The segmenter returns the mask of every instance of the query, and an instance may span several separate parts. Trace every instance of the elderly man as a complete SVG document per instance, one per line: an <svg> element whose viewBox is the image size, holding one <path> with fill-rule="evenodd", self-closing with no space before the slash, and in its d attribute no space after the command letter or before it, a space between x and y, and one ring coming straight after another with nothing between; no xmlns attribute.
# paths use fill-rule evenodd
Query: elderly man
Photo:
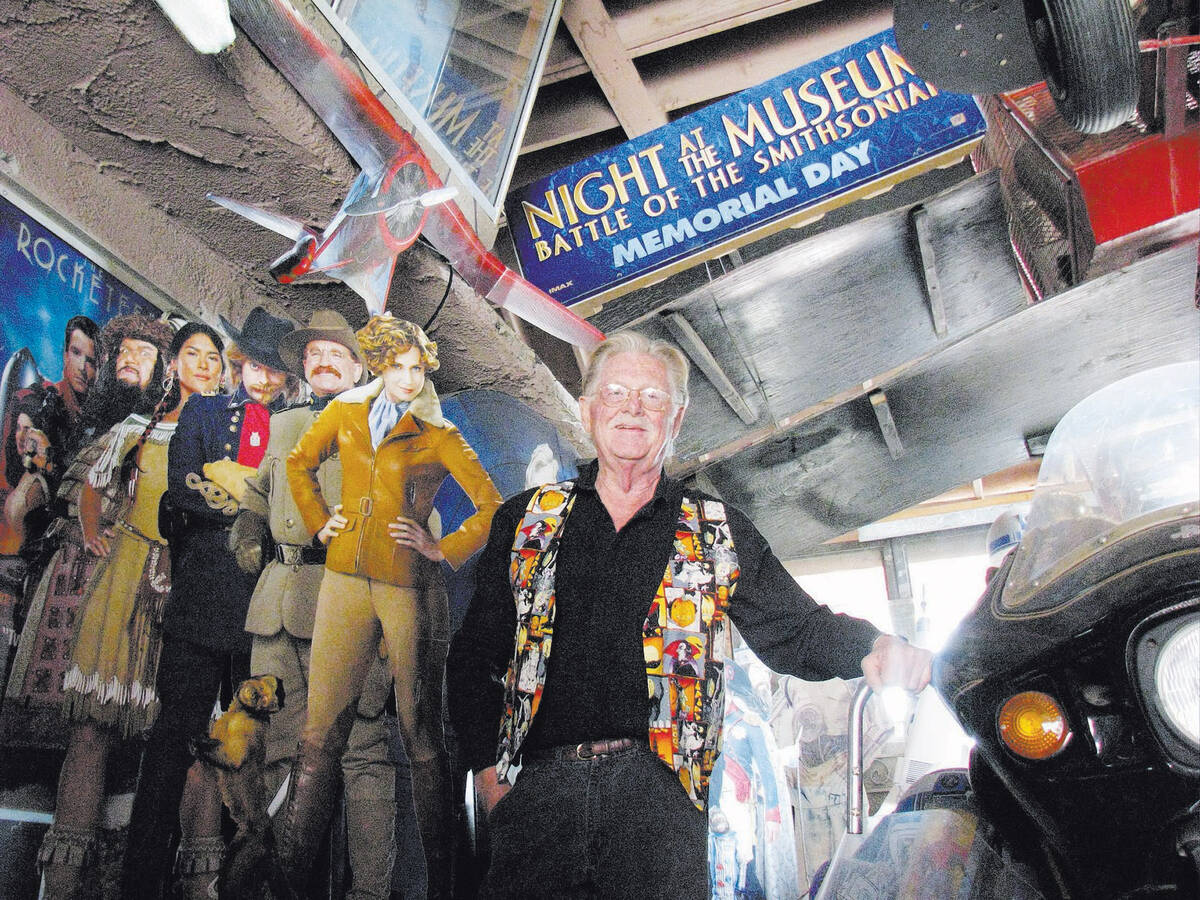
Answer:
<svg viewBox="0 0 1200 900"><path fill-rule="evenodd" d="M500 508L478 568L476 592L448 659L451 716L488 817L492 854L485 893L491 898L656 896L703 899L709 895L706 810L709 779L720 745L727 624L731 620L761 659L778 671L812 679L865 675L872 685L897 684L916 690L929 681L931 655L852 617L832 614L797 586L744 514L663 474L663 465L687 407L687 361L675 347L634 333L621 333L600 345L585 378L579 409L599 456L573 481L526 491ZM512 766L520 760L523 769L511 788Z"/></svg>
<svg viewBox="0 0 1200 900"><path fill-rule="evenodd" d="M279 345L280 357L292 372L302 372L312 394L310 401L272 415L266 455L248 484L230 539L241 569L260 576L250 603L245 629L252 634L251 671L275 673L283 681L288 695L285 707L273 717L268 736L266 781L269 793L275 793L290 770L306 716L311 644L318 594L325 569L325 547L313 544L291 493L285 467L286 456L332 398L357 385L363 374L362 356L353 330L338 312L318 309L307 326L285 336ZM391 689L391 677L385 661L377 658L364 689L342 763L346 803L347 841L353 878L348 898L389 897L395 815L395 770L388 753L390 738L384 709ZM341 497L341 463L332 456L317 471L322 494L332 507Z"/></svg>

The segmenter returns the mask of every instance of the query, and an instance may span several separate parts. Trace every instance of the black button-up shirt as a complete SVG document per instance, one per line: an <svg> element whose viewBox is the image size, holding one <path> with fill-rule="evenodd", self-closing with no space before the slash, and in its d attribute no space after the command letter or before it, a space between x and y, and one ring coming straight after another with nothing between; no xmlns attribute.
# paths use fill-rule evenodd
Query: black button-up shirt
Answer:
<svg viewBox="0 0 1200 900"><path fill-rule="evenodd" d="M596 490L597 463L591 462L579 471L574 507L563 529L556 570L554 632L544 692L524 748L533 749L611 738L647 736L649 714L642 627L670 559L684 488L680 482L661 476L654 496L618 533ZM739 510L725 505L741 573L727 612L748 644L775 671L815 680L861 675L860 664L879 632L866 621L834 613L816 603L790 576L752 524ZM488 543L476 569L476 590L462 626L452 643L447 671L451 715L465 763L474 771L494 765L503 706L503 679L514 651L516 610L508 571L513 538L533 491L529 490L507 501L495 515ZM689 490L691 500L714 499L708 495Z"/></svg>

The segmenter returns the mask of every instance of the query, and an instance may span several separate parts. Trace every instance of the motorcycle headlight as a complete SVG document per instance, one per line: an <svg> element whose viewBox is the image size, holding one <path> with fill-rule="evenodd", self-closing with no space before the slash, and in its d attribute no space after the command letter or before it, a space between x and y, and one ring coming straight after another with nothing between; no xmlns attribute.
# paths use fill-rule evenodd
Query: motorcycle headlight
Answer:
<svg viewBox="0 0 1200 900"><path fill-rule="evenodd" d="M1170 635L1159 651L1154 668L1154 682L1159 707L1168 724L1193 745L1200 747L1200 616L1187 622Z"/></svg>
<svg viewBox="0 0 1200 900"><path fill-rule="evenodd" d="M1200 598L1191 598L1151 617L1136 628L1129 643L1130 672L1133 676L1142 706L1156 739L1165 752L1172 767L1200 774Z"/></svg>

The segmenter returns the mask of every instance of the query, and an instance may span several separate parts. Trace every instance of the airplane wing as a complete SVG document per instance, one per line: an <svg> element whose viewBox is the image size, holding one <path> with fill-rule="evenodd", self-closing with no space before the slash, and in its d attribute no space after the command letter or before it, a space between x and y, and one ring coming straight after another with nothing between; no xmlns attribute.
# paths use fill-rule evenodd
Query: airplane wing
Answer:
<svg viewBox="0 0 1200 900"><path fill-rule="evenodd" d="M339 275L334 272L329 273L340 279L354 290L364 299L369 313L373 316L383 314L395 267L396 257L392 256L372 267L365 267L350 273Z"/></svg>
<svg viewBox="0 0 1200 900"><path fill-rule="evenodd" d="M436 191L444 186L422 149L367 87L363 80L310 29L286 0L231 0L230 7L237 23L331 129L372 182L415 162L425 174L429 190ZM428 209L424 234L479 294L564 340L591 351L604 339L603 333L510 270L484 247L453 199ZM359 278L353 286L372 307L379 301L370 293L379 286ZM396 199L385 191L389 203ZM381 296L386 299L386 283Z"/></svg>
<svg viewBox="0 0 1200 900"><path fill-rule="evenodd" d="M261 226L295 242L306 236L316 236L313 232L302 223L298 221L253 205L216 195L210 192L206 194L206 199L215 204L228 209Z"/></svg>
<svg viewBox="0 0 1200 900"><path fill-rule="evenodd" d="M397 124L392 116L355 73L316 36L286 0L230 0L231 11L238 24L260 50L287 79L328 126L362 169L373 176L383 171L399 151L415 146L411 136Z"/></svg>
<svg viewBox="0 0 1200 900"><path fill-rule="evenodd" d="M454 202L448 202L430 209L423 230L425 236L436 249L444 255L474 290L495 305L508 310L550 334L590 352L606 337L601 331L525 280L485 248Z"/></svg>
<svg viewBox="0 0 1200 900"><path fill-rule="evenodd" d="M572 312L511 269L506 268L485 298L497 306L506 309L544 331L581 348L590 353L606 338L600 330Z"/></svg>

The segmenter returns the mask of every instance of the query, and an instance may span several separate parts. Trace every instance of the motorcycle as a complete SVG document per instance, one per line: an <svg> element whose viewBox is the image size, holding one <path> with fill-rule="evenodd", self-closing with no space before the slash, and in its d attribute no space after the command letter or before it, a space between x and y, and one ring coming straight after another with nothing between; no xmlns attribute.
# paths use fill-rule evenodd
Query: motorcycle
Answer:
<svg viewBox="0 0 1200 900"><path fill-rule="evenodd" d="M1200 364L1191 362L1145 371L1104 388L1068 411L1049 439L1031 504L1026 532L935 660L933 686L974 742L967 768L931 773L913 786L867 836L862 837L861 752L854 746L868 689L856 696L852 710L847 843L836 853L816 897L864 899L879 897L1000 898L1093 898L1200 897Z"/></svg>

